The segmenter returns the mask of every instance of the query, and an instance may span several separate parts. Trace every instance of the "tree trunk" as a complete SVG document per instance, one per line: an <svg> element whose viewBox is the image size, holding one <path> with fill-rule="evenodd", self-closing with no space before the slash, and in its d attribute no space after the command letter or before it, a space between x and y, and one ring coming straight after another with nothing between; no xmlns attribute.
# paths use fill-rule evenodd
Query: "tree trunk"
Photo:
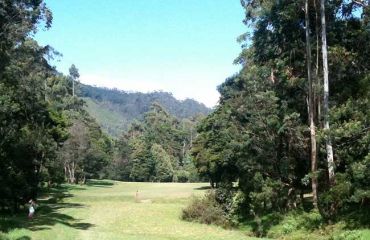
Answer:
<svg viewBox="0 0 370 240"><path fill-rule="evenodd" d="M184 161L185 156L185 152L186 144L185 140L183 140L182 154L182 161Z"/></svg>
<svg viewBox="0 0 370 240"><path fill-rule="evenodd" d="M64 177L65 181L69 182L68 181L67 170L67 166L65 162L64 164Z"/></svg>
<svg viewBox="0 0 370 240"><path fill-rule="evenodd" d="M214 182L212 178L210 178L210 182L211 188L215 188L215 186Z"/></svg>
<svg viewBox="0 0 370 240"><path fill-rule="evenodd" d="M309 104L308 108L309 112L310 137L311 141L311 155L310 153L311 161L312 187L313 204L316 209L317 207L317 185L318 185L316 173L317 171L317 162L316 155L317 157L316 144L316 131L314 119L314 99L313 88L312 75L311 68L312 70L311 63L312 59L311 52L310 37L309 30L310 32L309 23L309 13L308 0L305 0L305 20L306 46L306 50L307 74L309 85Z"/></svg>
<svg viewBox="0 0 370 240"><path fill-rule="evenodd" d="M190 142L190 147L189 148L191 149L193 145L193 128L191 128Z"/></svg>
<svg viewBox="0 0 370 240"><path fill-rule="evenodd" d="M72 95L74 98L75 94L75 86L73 85L75 85L74 81L75 82L74 78L72 78Z"/></svg>
<svg viewBox="0 0 370 240"><path fill-rule="evenodd" d="M44 83L44 92L45 90L44 95L44 100L47 101L47 81L45 78Z"/></svg>
<svg viewBox="0 0 370 240"><path fill-rule="evenodd" d="M75 167L76 169L75 164L75 163L76 162L72 161L71 176L71 181L72 183L76 183L75 172Z"/></svg>
<svg viewBox="0 0 370 240"><path fill-rule="evenodd" d="M327 46L326 31L325 8L325 1L321 0L321 5L320 9L321 13L322 43L323 70L324 80L324 102L323 106L324 116L324 130L328 133L330 129L329 124L329 74L328 65ZM328 136L326 140L327 161L329 177L329 183L332 185L334 182L335 172L334 174L334 169L333 150L330 136Z"/></svg>
<svg viewBox="0 0 370 240"><path fill-rule="evenodd" d="M320 20L318 15L317 0L314 0L315 14L315 22L316 42L316 57L315 76L316 80L315 87L315 91L314 92L316 104L315 103L316 109L315 113L317 114L316 117L316 124L318 127L322 127L321 120L321 84L319 74L319 68L320 70L319 63L319 58L320 52L319 39L320 33L319 35L320 27Z"/></svg>
<svg viewBox="0 0 370 240"><path fill-rule="evenodd" d="M84 169L82 169L81 173L82 171L82 175L81 182L79 183L84 184L86 183L86 175L84 171Z"/></svg>
<svg viewBox="0 0 370 240"><path fill-rule="evenodd" d="M68 177L68 183L72 183L72 172L70 164L68 164L67 167L69 176Z"/></svg>

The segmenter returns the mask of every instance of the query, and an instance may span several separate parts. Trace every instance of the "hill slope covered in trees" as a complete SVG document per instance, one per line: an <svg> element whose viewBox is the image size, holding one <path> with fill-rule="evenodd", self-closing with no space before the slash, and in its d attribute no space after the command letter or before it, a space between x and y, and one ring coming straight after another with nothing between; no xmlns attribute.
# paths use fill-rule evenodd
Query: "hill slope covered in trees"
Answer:
<svg viewBox="0 0 370 240"><path fill-rule="evenodd" d="M211 109L206 107L205 105L192 99L180 100L175 99L171 93L158 91L149 93L132 92L128 92L115 89L110 89L97 87L81 84L80 91L80 96L87 102L87 110L99 123L106 132L115 137L119 137L135 119L139 120L143 119L144 113L148 112L152 103L156 102L161 105L173 115L179 119L190 118L200 115L206 115L211 112Z"/></svg>

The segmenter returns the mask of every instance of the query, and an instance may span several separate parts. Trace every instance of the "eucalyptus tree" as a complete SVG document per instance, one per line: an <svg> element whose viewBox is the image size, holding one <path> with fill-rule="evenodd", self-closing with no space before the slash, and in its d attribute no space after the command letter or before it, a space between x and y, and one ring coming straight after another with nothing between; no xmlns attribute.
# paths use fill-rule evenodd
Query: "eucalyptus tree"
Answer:
<svg viewBox="0 0 370 240"><path fill-rule="evenodd" d="M248 34L243 34L239 39L243 44L243 50L235 62L242 64L242 71L225 81L218 89L221 95L219 106L198 125L198 133L193 145L192 152L198 171L228 190L229 195L221 191L220 198L228 197L227 203L232 202L239 213L252 214L257 218L264 212L294 208L305 201L303 194L311 190L314 194L314 204L325 217L331 218L339 211L344 211L368 202L367 187L365 183L369 178L369 110L369 82L370 78L368 60L370 55L369 8L365 2L347 1L329 1L325 3L329 45L327 63L330 68L330 112L326 111L324 116L330 113L331 121L331 129L323 129L320 113L322 93L320 79L324 79L323 58L319 56L325 44L321 40L318 1L260 0L242 0L245 11L244 23L250 28ZM332 166L326 159L325 140L332 138L332 143L336 150L334 157L336 162L335 185L331 184L333 175ZM311 45L316 45L316 51L312 52ZM311 67L316 62L314 75Z"/></svg>
<svg viewBox="0 0 370 240"><path fill-rule="evenodd" d="M75 97L75 83L78 79L80 76L79 72L75 65L73 63L69 69L69 74L71 78L72 84L72 96Z"/></svg>
<svg viewBox="0 0 370 240"><path fill-rule="evenodd" d="M313 200L313 204L316 209L318 206L318 197L317 190L318 186L317 173L317 156L316 131L314 111L315 102L314 93L313 81L312 76L312 55L311 51L310 30L310 24L309 13L310 15L309 1L305 0L305 24L306 46L306 57L307 71L308 87L309 91L308 96L308 110L310 131L311 149L310 157L311 159L312 188Z"/></svg>

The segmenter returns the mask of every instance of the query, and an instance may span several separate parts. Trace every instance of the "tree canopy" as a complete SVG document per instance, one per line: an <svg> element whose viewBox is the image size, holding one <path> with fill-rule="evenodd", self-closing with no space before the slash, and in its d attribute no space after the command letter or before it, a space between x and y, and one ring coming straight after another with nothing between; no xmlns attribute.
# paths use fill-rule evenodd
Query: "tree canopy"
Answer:
<svg viewBox="0 0 370 240"><path fill-rule="evenodd" d="M363 207L369 202L368 187L370 168L369 161L369 75L369 5L364 1L325 1L325 12L320 11L320 1L274 1L242 0L245 11L244 23L252 30L240 36L239 40L243 45L243 50L235 62L242 65L242 70L219 86L221 96L219 106L198 125L198 133L192 151L199 174L210 177L211 183L233 192L228 198L233 204L235 212L242 216L253 216L257 218L266 212L283 211L301 207L305 200L303 195L312 191L310 181L317 181L318 199L318 207L323 216L331 218L342 212ZM324 76L322 52L324 48L322 38L324 25L322 25L321 16L326 20L327 35L330 97L328 104L330 108L327 117L324 109ZM330 138L334 153L334 161L332 165L327 163L325 143ZM312 82L308 79L307 64L312 65ZM330 181L330 165L335 168L334 183ZM326 119L330 120L330 128L324 128ZM312 125L308 120L312 111ZM316 130L317 134L311 135L310 130ZM317 145L317 152L310 151ZM317 156L317 164L312 162ZM308 94L312 87L312 95Z"/></svg>

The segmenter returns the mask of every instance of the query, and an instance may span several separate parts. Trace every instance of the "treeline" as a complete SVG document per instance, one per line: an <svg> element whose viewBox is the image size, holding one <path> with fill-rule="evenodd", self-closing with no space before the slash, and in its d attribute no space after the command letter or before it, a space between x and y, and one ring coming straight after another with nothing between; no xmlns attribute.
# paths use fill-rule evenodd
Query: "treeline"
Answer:
<svg viewBox="0 0 370 240"><path fill-rule="evenodd" d="M195 126L200 117L196 118L179 120L170 114L159 103L154 103L151 107L150 111L145 114L143 120L134 122L126 133L117 141L116 148L116 152L112 164L107 170L107 176L112 179L128 181L145 181L168 182L192 182L200 180L189 152L196 134Z"/></svg>
<svg viewBox="0 0 370 240"><path fill-rule="evenodd" d="M255 230L263 236L261 218L265 213L284 212L294 209L301 209L308 204L314 209L318 209L325 219L334 219L341 213L369 212L370 203L370 130L370 104L369 100L370 92L370 11L368 1L276 1L242 0L242 5L246 12L244 22L251 31L238 38L243 45L243 51L235 62L242 65L242 70L225 81L218 89L221 95L219 106L197 126L199 134L194 142L192 151L196 165L202 176L208 176L214 186L219 186L216 197L226 213L236 218L254 218L258 226ZM359 215L353 214L354 222ZM311 196L309 202L305 194Z"/></svg>
<svg viewBox="0 0 370 240"><path fill-rule="evenodd" d="M56 54L50 46L42 47L31 37L40 24L44 23L47 29L51 26L52 17L51 13L41 1L0 1L0 137L0 209L16 211L20 205L26 203L31 198L36 198L40 188L46 183L51 184L67 181L73 183L84 182L87 177L96 177L97 173L106 165L111 154L112 144L111 140L104 135L97 124L83 108L84 103L77 96L79 74L77 69L73 64L67 77L59 73L47 61Z"/></svg>

